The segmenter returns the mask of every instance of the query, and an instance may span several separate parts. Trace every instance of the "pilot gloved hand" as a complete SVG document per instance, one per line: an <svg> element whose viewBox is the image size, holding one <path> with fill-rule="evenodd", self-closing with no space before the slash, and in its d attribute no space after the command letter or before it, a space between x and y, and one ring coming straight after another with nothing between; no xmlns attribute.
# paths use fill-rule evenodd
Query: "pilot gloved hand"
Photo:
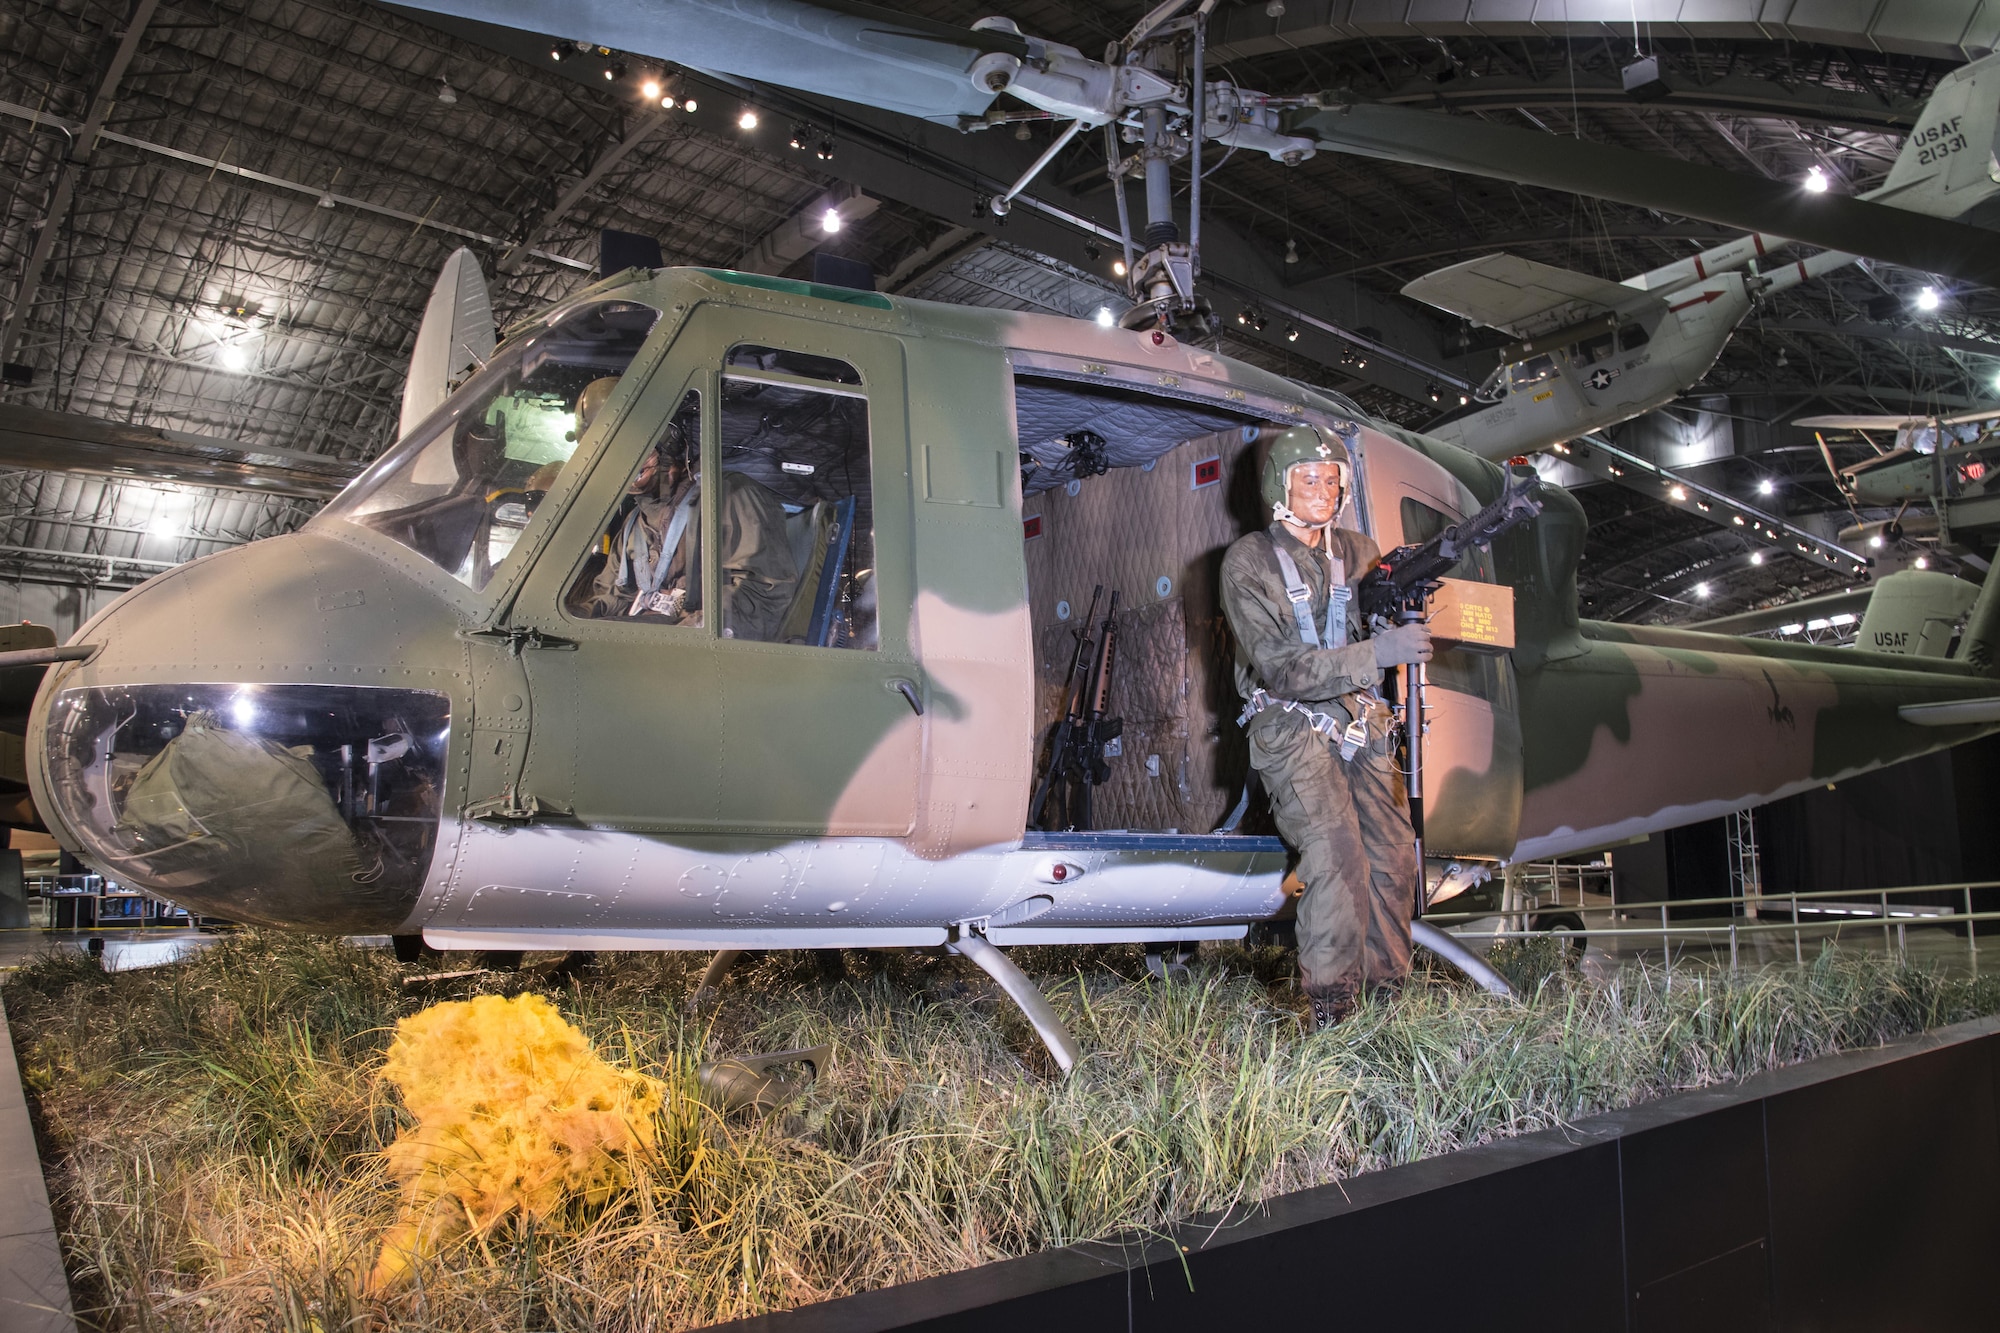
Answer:
<svg viewBox="0 0 2000 1333"><path fill-rule="evenodd" d="M1430 662L1433 655L1432 635L1427 625L1419 622L1397 625L1374 634L1370 641L1373 647L1375 664L1379 669L1400 665Z"/></svg>

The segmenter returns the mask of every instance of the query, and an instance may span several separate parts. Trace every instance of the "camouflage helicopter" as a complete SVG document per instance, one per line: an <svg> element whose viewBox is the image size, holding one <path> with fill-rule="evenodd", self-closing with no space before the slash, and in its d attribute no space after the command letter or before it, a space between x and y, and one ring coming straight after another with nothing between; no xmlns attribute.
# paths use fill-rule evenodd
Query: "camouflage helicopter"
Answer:
<svg viewBox="0 0 2000 1333"><path fill-rule="evenodd" d="M1473 259L1421 276L1402 287L1403 294L1483 326L1503 329L1517 338L1499 352L1500 365L1470 394L1471 402L1425 427L1426 433L1496 460L1541 450L1660 407L1707 373L1756 301L1855 262L1859 256L1834 249L1744 272L1791 243L1781 237L1756 232L1616 283L1502 253ZM1991 159L2000 111L2000 56L1986 56L1943 77L1881 187L1861 197L1894 208L1940 217L1985 216L2000 187L1989 172L1970 169Z"/></svg>
<svg viewBox="0 0 2000 1333"><path fill-rule="evenodd" d="M1117 830L1037 834L1025 826L1039 725L1049 713L1045 647L1089 577L1118 579L1139 616L1213 623L1210 556L1238 530L1226 483L1265 430L1307 421L1345 442L1358 472L1351 521L1393 548L1494 498L1508 472L1461 449L1371 419L1352 405L1152 330L943 305L725 271L662 268L617 273L517 327L480 370L300 531L177 566L124 596L80 629L36 695L25 742L35 803L60 841L115 878L232 919L330 931L421 935L440 948L529 949L953 947L991 970L1026 1004L1065 1063L1076 1048L995 945L1229 939L1282 910L1286 852L1275 839L1121 820ZM1576 852L1742 807L1985 734L2000 726L2000 600L1986 584L1953 660L1901 657L1580 621L1574 592L1583 510L1553 489L1540 516L1467 563L1466 578L1513 589L1512 652L1446 651L1431 670L1429 845L1438 858L1495 862ZM780 496L799 574L778 633L739 635L719 553L724 485L701 489L701 618L596 613L579 596L634 476L670 431L705 477L742 473ZM1192 694L1214 693L1227 662L1189 649L1169 670L1210 672ZM1075 476L1077 444L1099 440L1106 472ZM608 380L610 396L585 420L586 391Z"/></svg>
<svg viewBox="0 0 2000 1333"><path fill-rule="evenodd" d="M1169 946L1236 937L1285 909L1283 844L1229 829L1242 775L1213 557L1258 514L1235 503L1261 434L1305 422L1343 443L1356 471L1349 521L1389 549L1430 538L1500 495L1508 469L1177 337L1202 311L1186 287L1196 269L1162 199L1150 222L1136 327L951 306L725 270L644 267L612 274L515 327L488 359L300 531L177 566L122 597L58 647L0 663L50 666L27 720L25 748L35 805L60 842L115 878L236 921L422 939L451 949L715 949L714 974L743 948L947 947L973 959L1021 1003L1065 1069L1080 1053L1046 1002L999 950L1008 944L1137 942ZM1983 588L1953 658L1865 653L1580 620L1574 583L1586 523L1576 501L1550 489L1541 512L1458 570L1510 625L1441 624L1425 722L1432 877L1445 892L1460 867L1582 851L1775 798L2000 729L2000 584ZM1059 650L1093 581L1126 594L1126 729L1094 830L1048 833L1027 827L1038 740L1061 693ZM699 478L647 567L645 598L607 607L596 595L640 478L669 465ZM970 48L987 77L1096 80L1104 67L991 28ZM748 607L726 552L754 525L734 497L760 494L759 547L791 571ZM1163 155L1173 146L1161 93L1134 128ZM1230 122L1253 147L1278 132L1257 113ZM1418 923L1419 940L1476 967L1447 937ZM674 588L667 548L694 551ZM1155 88L1119 67L1113 91ZM1886 583L1868 614L1896 612Z"/></svg>

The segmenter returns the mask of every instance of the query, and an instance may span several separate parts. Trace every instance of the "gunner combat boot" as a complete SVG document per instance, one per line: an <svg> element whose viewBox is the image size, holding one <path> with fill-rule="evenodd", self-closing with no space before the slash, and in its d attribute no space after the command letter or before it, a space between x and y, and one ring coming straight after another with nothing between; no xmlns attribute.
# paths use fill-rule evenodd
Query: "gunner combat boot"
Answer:
<svg viewBox="0 0 2000 1333"><path fill-rule="evenodd" d="M1350 1016L1356 1006L1356 989L1351 986L1334 985L1323 987L1304 987L1310 1005L1313 1030L1318 1031L1336 1026Z"/></svg>

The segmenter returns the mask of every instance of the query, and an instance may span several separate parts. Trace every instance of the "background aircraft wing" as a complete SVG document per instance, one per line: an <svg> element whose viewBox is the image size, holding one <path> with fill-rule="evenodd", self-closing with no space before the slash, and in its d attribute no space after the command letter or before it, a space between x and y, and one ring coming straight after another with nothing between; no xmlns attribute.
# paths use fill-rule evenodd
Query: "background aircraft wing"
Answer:
<svg viewBox="0 0 2000 1333"><path fill-rule="evenodd" d="M408 7L651 55L681 64L950 124L984 113L996 96L969 77L973 62L990 51L1026 58L1028 42L1009 32L970 29L843 0L655 0L647 5L618 0L411 0Z"/></svg>
<svg viewBox="0 0 2000 1333"><path fill-rule="evenodd" d="M1501 253L1459 263L1419 277L1401 288L1403 294L1474 322L1526 337L1616 311L1635 313L1664 304L1658 296L1650 297L1641 289Z"/></svg>
<svg viewBox="0 0 2000 1333"><path fill-rule="evenodd" d="M0 420L0 467L17 467L242 489L322 500L332 498L360 470L361 464L324 455L258 447L158 428L10 404Z"/></svg>
<svg viewBox="0 0 2000 1333"><path fill-rule="evenodd" d="M1808 429L1894 430L1927 426L1934 420L1945 427L2000 419L2000 407L1988 407L1936 418L1926 415L1854 415L1830 414L1794 419L1792 425Z"/></svg>

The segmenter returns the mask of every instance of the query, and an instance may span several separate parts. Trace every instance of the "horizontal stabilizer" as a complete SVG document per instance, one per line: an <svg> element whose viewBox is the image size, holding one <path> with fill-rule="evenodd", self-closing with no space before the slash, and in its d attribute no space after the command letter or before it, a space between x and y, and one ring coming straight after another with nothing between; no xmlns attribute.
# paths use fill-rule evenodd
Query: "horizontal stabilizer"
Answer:
<svg viewBox="0 0 2000 1333"><path fill-rule="evenodd" d="M1905 721L1918 725L1935 727L1969 725L1985 725L2000 722L2000 696L1974 699L1903 705L1898 709L1899 716Z"/></svg>
<svg viewBox="0 0 2000 1333"><path fill-rule="evenodd" d="M1481 325L1501 329L1521 337L1529 337L1614 312L1635 314L1663 305L1659 297L1620 283L1501 253L1456 264L1419 277L1401 288L1403 294Z"/></svg>

